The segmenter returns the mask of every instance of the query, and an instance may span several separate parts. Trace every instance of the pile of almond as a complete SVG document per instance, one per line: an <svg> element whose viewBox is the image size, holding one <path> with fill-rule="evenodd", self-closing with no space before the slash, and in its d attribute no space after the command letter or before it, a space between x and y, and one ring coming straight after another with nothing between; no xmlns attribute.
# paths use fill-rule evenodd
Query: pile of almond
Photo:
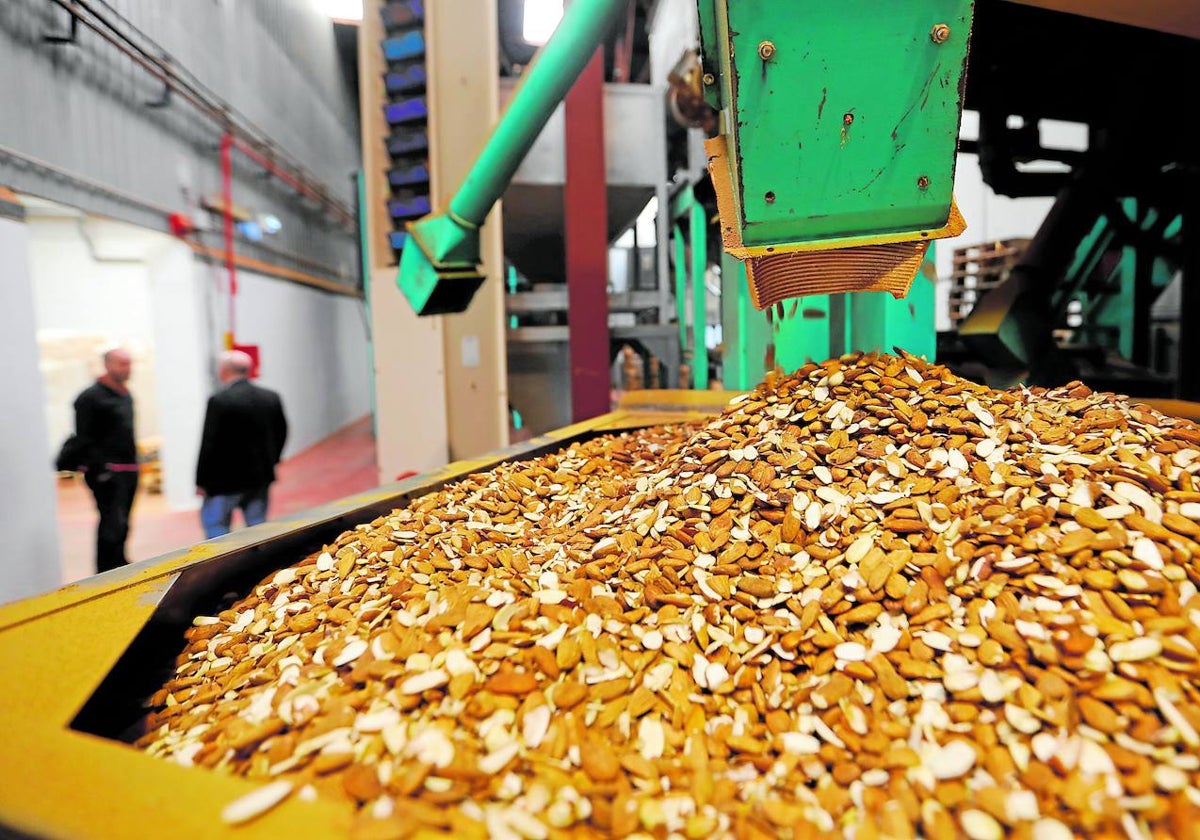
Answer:
<svg viewBox="0 0 1200 840"><path fill-rule="evenodd" d="M769 379L703 426L658 428L594 440L468 478L345 534L323 551L280 571L227 611L197 618L173 678L153 699L142 747L163 758L262 780L264 787L225 808L227 822L248 821L291 795L343 798L357 808L353 833L362 838L425 836L540 838L579 836L932 838L1147 838L1195 836L1200 818L1200 428L1077 384L1050 391L991 391L910 356L850 356Z"/></svg>

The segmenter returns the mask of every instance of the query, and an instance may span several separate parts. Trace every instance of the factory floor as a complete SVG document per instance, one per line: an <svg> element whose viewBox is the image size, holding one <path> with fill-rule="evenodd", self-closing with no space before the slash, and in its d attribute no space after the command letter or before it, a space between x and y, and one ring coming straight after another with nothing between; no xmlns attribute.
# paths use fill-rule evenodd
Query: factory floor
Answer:
<svg viewBox="0 0 1200 840"><path fill-rule="evenodd" d="M369 417L364 417L280 464L276 481L271 490L269 517L277 518L369 489L378 485L374 441ZM164 496L140 491L133 510L127 556L132 563L191 545L203 540L198 510L169 511ZM97 518L92 497L82 480L60 480L58 487L58 517L60 548L63 559L63 583L68 583L94 573L94 543ZM234 528L241 527L239 512L235 515Z"/></svg>

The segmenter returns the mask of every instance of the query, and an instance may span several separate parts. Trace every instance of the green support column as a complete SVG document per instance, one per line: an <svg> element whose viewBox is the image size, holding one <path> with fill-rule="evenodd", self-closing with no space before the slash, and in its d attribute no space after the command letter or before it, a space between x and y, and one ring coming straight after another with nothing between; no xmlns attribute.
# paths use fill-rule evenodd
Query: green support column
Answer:
<svg viewBox="0 0 1200 840"><path fill-rule="evenodd" d="M783 316L774 315L773 330L775 345L775 364L786 373L792 372L810 361L823 361L829 357L831 328L830 319L830 295L812 295L782 302Z"/></svg>
<svg viewBox="0 0 1200 840"><path fill-rule="evenodd" d="M899 300L884 292L859 293L848 295L849 321L848 350L865 352L876 351L891 353L897 347L933 362L936 353L935 294L936 270L933 255L935 246L931 245L925 261L915 277L907 297Z"/></svg>
<svg viewBox="0 0 1200 840"><path fill-rule="evenodd" d="M693 201L690 212L690 232L691 276L693 312L693 344L692 369L693 389L704 390L708 388L708 356L706 342L706 329L707 315L706 311L707 295L705 280L707 268L707 229L704 207L699 203Z"/></svg>
<svg viewBox="0 0 1200 840"><path fill-rule="evenodd" d="M819 362L844 352L892 351L897 347L933 361L936 353L935 300L936 272L932 246L906 298L897 299L886 293L862 293L810 296L783 302L783 317L774 316L775 364L788 373L811 361Z"/></svg>
<svg viewBox="0 0 1200 840"><path fill-rule="evenodd" d="M721 260L721 311L723 354L722 359L722 384L726 389L745 390L753 387L761 381L766 371L766 350L771 338L771 326L766 313L756 310L752 304L747 284L744 263L722 251Z"/></svg>
<svg viewBox="0 0 1200 840"><path fill-rule="evenodd" d="M357 170L354 175L356 189L360 266L363 283L364 306L368 323L371 318L371 293L370 246L367 221L369 213L366 180L363 170ZM373 437L377 437L377 412L375 388L368 388L371 420ZM369 377L373 377L375 369L374 358L374 341L368 335L367 348L367 369Z"/></svg>
<svg viewBox="0 0 1200 840"><path fill-rule="evenodd" d="M675 225L673 229L672 241L674 257L675 300L678 325L681 359L688 346L687 321L687 302L688 274L686 258L686 244L681 226ZM681 381L680 387L684 386Z"/></svg>

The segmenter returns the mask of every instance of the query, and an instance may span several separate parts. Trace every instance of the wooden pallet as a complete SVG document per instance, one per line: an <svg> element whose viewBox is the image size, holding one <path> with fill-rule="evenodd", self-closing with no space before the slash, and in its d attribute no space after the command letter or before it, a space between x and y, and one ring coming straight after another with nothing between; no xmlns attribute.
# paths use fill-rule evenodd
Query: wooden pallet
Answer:
<svg viewBox="0 0 1200 840"><path fill-rule="evenodd" d="M985 293L1005 280L1010 270L1019 260L1029 242L1028 238L1012 238L965 246L955 249L952 261L952 270L949 276L951 287L949 298L949 311L952 328L957 329L970 313L978 301Z"/></svg>
<svg viewBox="0 0 1200 840"><path fill-rule="evenodd" d="M137 445L139 465L139 490L154 494L162 494L162 475L160 454L160 439L156 437L138 440Z"/></svg>

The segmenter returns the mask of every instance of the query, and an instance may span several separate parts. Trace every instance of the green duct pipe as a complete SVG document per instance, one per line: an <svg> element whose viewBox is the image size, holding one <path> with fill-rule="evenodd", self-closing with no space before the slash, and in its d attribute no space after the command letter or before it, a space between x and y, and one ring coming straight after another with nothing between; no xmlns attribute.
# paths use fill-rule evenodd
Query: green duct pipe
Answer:
<svg viewBox="0 0 1200 840"><path fill-rule="evenodd" d="M551 38L537 56L517 87L503 115L449 205L449 214L467 225L477 227L483 223L495 202L502 196L517 169L544 127L616 20L617 14L627 8L626 0L574 0L567 4L563 19Z"/></svg>
<svg viewBox="0 0 1200 840"><path fill-rule="evenodd" d="M433 214L409 225L410 242L402 254L397 284L419 315L464 311L484 278L480 273L479 228L508 186L519 165L626 5L626 0L574 0L568 5L560 25L529 67L476 160L449 203L445 213Z"/></svg>

